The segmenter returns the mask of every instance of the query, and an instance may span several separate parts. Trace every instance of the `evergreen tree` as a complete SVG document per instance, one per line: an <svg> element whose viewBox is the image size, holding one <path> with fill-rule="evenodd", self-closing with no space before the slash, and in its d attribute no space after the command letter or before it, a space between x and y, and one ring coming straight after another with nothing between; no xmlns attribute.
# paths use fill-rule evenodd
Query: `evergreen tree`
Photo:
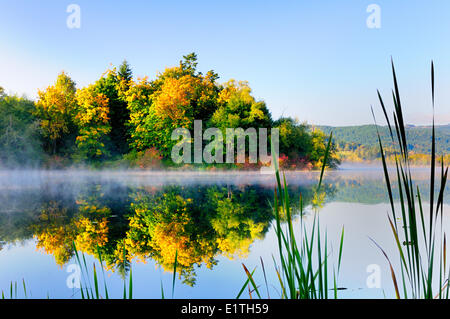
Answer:
<svg viewBox="0 0 450 319"><path fill-rule="evenodd" d="M118 76L122 81L122 79L128 82L132 79L132 71L130 66L127 60L124 60L120 66L119 67Z"/></svg>
<svg viewBox="0 0 450 319"><path fill-rule="evenodd" d="M111 139L112 145L110 145L111 153L120 154L124 154L128 152L128 140L129 136L127 126L130 117L130 113L127 107L127 102L123 99L119 93L119 91L128 91L132 78L132 72L128 63L125 59L120 66L118 73L114 70L109 72L106 76L101 78L98 82L98 92L105 94L109 101L109 113L111 129L110 137Z"/></svg>

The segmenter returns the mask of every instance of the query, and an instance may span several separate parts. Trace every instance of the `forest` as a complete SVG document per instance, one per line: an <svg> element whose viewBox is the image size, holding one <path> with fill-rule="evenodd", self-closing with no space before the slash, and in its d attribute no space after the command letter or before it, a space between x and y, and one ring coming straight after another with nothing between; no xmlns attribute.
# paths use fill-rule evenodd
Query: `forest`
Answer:
<svg viewBox="0 0 450 319"><path fill-rule="evenodd" d="M336 148L341 161L351 162L355 163L380 161L380 153L377 136L377 130L379 131L381 140L385 149L388 162L395 163L395 146L389 135L388 126L364 125L358 126L345 126L341 127L319 126L318 128L326 134L333 132L333 136L336 144ZM431 126L422 126L408 125L404 128L408 139L408 149L410 153L410 160L412 165L428 165L431 160L431 148L432 130ZM436 141L436 151L437 155L442 156L445 163L450 163L450 125L439 125L435 127ZM438 158L439 163L442 159ZM394 135L396 133L394 128Z"/></svg>
<svg viewBox="0 0 450 319"><path fill-rule="evenodd" d="M329 137L323 131L289 117L273 119L266 103L254 97L248 82L232 80L222 83L218 83L219 75L212 70L204 74L197 70L197 54L191 53L183 57L177 66L167 68L153 79L147 77L135 78L130 65L125 59L119 67L112 67L104 72L97 81L85 87L77 87L76 82L64 71L59 74L54 82L45 89L39 90L35 101L23 96L5 94L5 89L0 87L0 167L28 167L52 169L60 169L69 167L162 169L167 168L203 168L207 169L224 168L253 169L261 167L261 163L250 163L247 158L245 163L208 164L204 163L176 165L170 159L171 149L178 142L171 139L171 134L175 128L184 128L192 131L194 120L202 120L204 130L213 127L223 131L227 128L279 128L280 166L287 169L314 169L321 167ZM333 142L327 166L335 167L340 163L336 147Z"/></svg>

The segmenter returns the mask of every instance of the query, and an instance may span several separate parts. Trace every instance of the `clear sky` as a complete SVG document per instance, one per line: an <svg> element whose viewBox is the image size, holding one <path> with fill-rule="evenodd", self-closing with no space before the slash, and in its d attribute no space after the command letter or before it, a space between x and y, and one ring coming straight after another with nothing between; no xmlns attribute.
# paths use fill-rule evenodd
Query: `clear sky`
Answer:
<svg viewBox="0 0 450 319"><path fill-rule="evenodd" d="M25 94L32 98L36 97L37 89L44 88L53 82L60 71L65 70L81 87L95 81L111 64L118 65L125 58L129 61L136 76L148 75L151 79L166 67L176 65L183 55L194 51L198 54L200 71L216 70L223 82L231 78L249 81L255 97L265 100L274 118L284 115L314 124L345 125L373 123L370 110L370 104L380 115L376 94L377 87L388 99L392 85L390 66L390 56L395 60L407 122L415 124L429 124L431 114L430 95L430 61L434 59L436 70L436 114L438 124L450 123L450 0L424 0L325 0L267 1L261 0L193 1L179 1L47 0L43 1L0 0L0 84L10 93ZM66 24L68 4L79 4L81 11L81 29L69 29ZM381 28L368 28L366 22L370 14L365 9L374 2L381 10Z"/></svg>

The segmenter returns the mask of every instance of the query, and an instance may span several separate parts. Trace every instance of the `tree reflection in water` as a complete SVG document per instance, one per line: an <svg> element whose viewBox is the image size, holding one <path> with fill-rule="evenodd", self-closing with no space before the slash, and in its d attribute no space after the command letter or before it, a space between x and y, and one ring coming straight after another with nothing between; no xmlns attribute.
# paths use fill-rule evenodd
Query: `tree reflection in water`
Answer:
<svg viewBox="0 0 450 319"><path fill-rule="evenodd" d="M38 249L54 256L56 263L62 267L74 256L74 242L78 250L98 258L99 249L105 268L125 277L128 271L132 260L143 262L152 259L165 270L173 272L175 256L177 252L177 270L184 283L191 286L195 284L197 267L213 268L217 263L217 256L225 256L231 259L248 256L252 242L258 239L263 239L273 218L270 202L273 198L273 190L269 187L244 185L222 186L172 186L150 187L130 187L97 183L89 183L65 196L56 193L46 192L33 198L40 201L35 210L9 216L21 220L5 222L15 224L16 229L3 230L0 239L6 238L6 244L35 237ZM317 204L317 196L312 188L304 187L296 187L289 190L294 194L302 193L304 204ZM324 200L324 195L319 195L320 200ZM332 193L332 187L327 190Z"/></svg>

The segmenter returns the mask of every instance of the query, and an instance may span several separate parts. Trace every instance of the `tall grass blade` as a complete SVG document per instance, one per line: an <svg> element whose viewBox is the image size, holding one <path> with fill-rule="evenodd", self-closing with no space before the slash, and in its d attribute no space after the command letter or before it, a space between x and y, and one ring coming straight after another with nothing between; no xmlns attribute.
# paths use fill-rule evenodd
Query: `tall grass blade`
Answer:
<svg viewBox="0 0 450 319"><path fill-rule="evenodd" d="M173 271L172 288L172 300L174 296L174 294L175 282L177 269L177 265L178 251L175 252L174 267Z"/></svg>
<svg viewBox="0 0 450 319"><path fill-rule="evenodd" d="M93 263L93 273L94 283L95 293L96 299L100 299L98 284L97 274L96 269L95 263Z"/></svg>
<svg viewBox="0 0 450 319"><path fill-rule="evenodd" d="M440 184L436 184L436 157L435 106L435 76L433 60L431 64L431 96L433 113L431 131L431 152L429 188L429 215L425 216L419 187L414 187L408 150L408 144L402 106L394 64L391 58L394 87L392 94L394 106L393 114L395 129L395 138L391 129L390 132L392 141L397 145L400 152L394 156L401 214L400 225L404 230L400 234L392 193L391 182L387 168L385 155L377 125L377 133L384 174L392 212L392 219L388 215L388 220L393 234L400 261L400 270L402 275L403 297L422 298L431 299L435 295L433 291L437 286L439 290L436 296L440 298L448 298L448 281L450 274L447 268L447 251L446 237L443 231L443 219L444 197L448 168L444 169L443 159L441 159L441 175ZM389 262L397 298L400 298L396 277L391 263L385 251L372 240L382 252ZM391 126L381 94L377 91L382 109L389 127ZM436 186L440 186L436 197ZM401 243L404 239L403 248Z"/></svg>
<svg viewBox="0 0 450 319"><path fill-rule="evenodd" d="M236 299L239 299L242 294L247 286L248 286L250 279L249 275L248 277L247 275L247 279L236 297ZM252 277L254 273L255 272L256 268L251 272Z"/></svg>
<svg viewBox="0 0 450 319"><path fill-rule="evenodd" d="M255 282L254 282L252 274L250 273L245 265L246 264L242 264L243 267L245 272L247 275L249 280L252 285L254 290L257 294L260 299L262 299L262 298L259 292L258 287L257 287Z"/></svg>
<svg viewBox="0 0 450 319"><path fill-rule="evenodd" d="M100 248L97 244L97 252L100 264L100 265L102 272L103 279L104 283L105 297L107 299L109 299L108 291L106 283L106 279L103 266L103 262L101 253Z"/></svg>
<svg viewBox="0 0 450 319"><path fill-rule="evenodd" d="M270 299L269 289L267 279L266 273L263 260L261 256L260 259L263 271L264 278L267 292L268 299Z"/></svg>
<svg viewBox="0 0 450 319"><path fill-rule="evenodd" d="M129 281L129 299L133 299L133 282L132 269L130 266Z"/></svg>

